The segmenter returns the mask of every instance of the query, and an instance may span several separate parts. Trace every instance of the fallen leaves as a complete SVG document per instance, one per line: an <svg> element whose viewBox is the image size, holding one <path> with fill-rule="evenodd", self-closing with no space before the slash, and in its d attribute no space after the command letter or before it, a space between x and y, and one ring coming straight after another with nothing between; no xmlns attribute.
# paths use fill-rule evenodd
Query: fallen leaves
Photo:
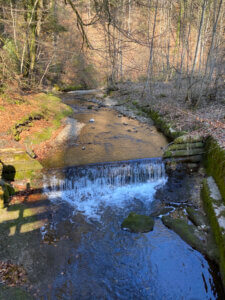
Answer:
<svg viewBox="0 0 225 300"><path fill-rule="evenodd" d="M27 280L27 275L25 269L21 266L8 262L0 261L0 279L1 283L3 283L9 286L23 285L27 283L28 279Z"/></svg>

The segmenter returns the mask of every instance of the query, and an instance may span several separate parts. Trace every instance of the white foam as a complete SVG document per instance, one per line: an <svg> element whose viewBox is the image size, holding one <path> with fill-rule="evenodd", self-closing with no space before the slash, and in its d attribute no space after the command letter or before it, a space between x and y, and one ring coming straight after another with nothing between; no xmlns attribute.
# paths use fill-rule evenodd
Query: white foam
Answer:
<svg viewBox="0 0 225 300"><path fill-rule="evenodd" d="M134 204L137 199L144 204L146 204L152 201L156 190L156 187L160 185L165 183L165 179L159 179L159 180L152 182L133 184L122 186L108 186L102 187L91 183L87 186L79 189L71 189L55 191L45 190L50 200L58 202L59 201L63 201L67 202L74 208L74 212L80 212L88 218L95 219L100 219L102 213L106 207L109 207L119 209L123 209L130 204Z"/></svg>
<svg viewBox="0 0 225 300"><path fill-rule="evenodd" d="M123 164L116 166L109 165L107 166L73 169L69 170L66 174L65 179L58 179L57 176L52 176L49 183L46 182L45 192L51 201L62 202L64 201L70 204L73 208L75 213L81 212L86 218L100 220L102 214L107 207L114 209L123 209L132 205L135 206L135 201L141 203L143 205L149 204L153 199L157 186L165 184L167 178L165 174L164 164L160 161L153 160L153 161L138 162Z"/></svg>

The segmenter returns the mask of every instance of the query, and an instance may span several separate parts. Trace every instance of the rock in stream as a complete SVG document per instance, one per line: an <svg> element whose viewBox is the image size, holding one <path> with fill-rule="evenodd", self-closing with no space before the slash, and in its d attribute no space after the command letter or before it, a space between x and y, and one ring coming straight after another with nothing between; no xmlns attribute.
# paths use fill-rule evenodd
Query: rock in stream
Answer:
<svg viewBox="0 0 225 300"><path fill-rule="evenodd" d="M122 229L127 230L131 232L137 233L140 232L145 233L153 230L154 224L154 220L152 217L144 215L139 215L132 212L131 212L127 218L125 219L121 225Z"/></svg>

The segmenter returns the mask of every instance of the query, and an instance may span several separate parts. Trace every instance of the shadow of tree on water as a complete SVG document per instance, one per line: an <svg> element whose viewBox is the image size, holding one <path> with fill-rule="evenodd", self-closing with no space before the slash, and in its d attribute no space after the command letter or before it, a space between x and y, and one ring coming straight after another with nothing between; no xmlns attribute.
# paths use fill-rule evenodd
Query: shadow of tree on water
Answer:
<svg viewBox="0 0 225 300"><path fill-rule="evenodd" d="M0 299L45 299L45 297L51 297L54 293L54 283L71 262L76 262L77 248L79 244L82 233L82 228L87 229L82 223L82 218L78 216L75 223L70 223L69 216L71 212L71 208L65 204L58 204L58 198L49 200L44 194L43 189L35 189L21 193L16 193L14 197L22 197L21 203L15 203L14 198L5 209L0 210L0 261L9 262L16 265L23 266L27 273L28 283L22 286L16 285L12 287L5 284L0 284Z"/></svg>

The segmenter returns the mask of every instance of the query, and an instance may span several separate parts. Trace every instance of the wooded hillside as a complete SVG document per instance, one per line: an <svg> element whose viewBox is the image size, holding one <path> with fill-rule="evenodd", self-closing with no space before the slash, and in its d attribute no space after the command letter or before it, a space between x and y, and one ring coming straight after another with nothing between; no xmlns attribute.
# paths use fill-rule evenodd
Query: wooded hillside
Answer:
<svg viewBox="0 0 225 300"><path fill-rule="evenodd" d="M179 1L157 0L82 0L78 1L68 0L0 0L0 36L1 40L0 57L0 67L1 89L11 88L28 89L46 86L55 86L64 87L69 85L86 88L107 84L113 86L118 82L129 80L145 82L145 93L150 95L153 82L174 80L177 90L182 89L187 101L193 105L198 105L205 98L211 100L222 97L221 91L224 86L225 49L224 29L225 5L223 0L185 0Z"/></svg>

